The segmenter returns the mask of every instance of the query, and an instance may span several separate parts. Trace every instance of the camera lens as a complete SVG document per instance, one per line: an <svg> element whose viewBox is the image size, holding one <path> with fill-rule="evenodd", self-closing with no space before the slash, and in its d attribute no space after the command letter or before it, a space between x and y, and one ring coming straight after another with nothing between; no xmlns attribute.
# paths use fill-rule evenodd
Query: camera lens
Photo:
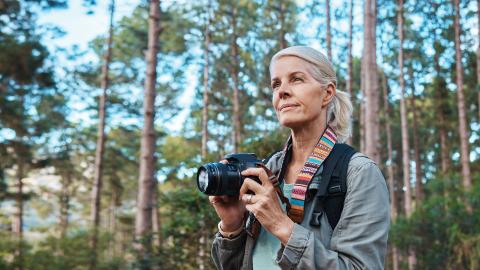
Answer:
<svg viewBox="0 0 480 270"><path fill-rule="evenodd" d="M201 192L205 193L208 188L209 181L208 176L209 178L208 171L203 167L202 166L199 170L198 175L198 187Z"/></svg>
<svg viewBox="0 0 480 270"><path fill-rule="evenodd" d="M197 174L197 185L200 191L208 195L215 195L218 191L221 185L220 180L221 175L218 167L225 166L220 163L208 163L198 169Z"/></svg>
<svg viewBox="0 0 480 270"><path fill-rule="evenodd" d="M218 195L237 196L239 192L240 187L243 182L243 178L241 177L239 168L234 164L213 163L208 163L198 168L197 174L197 185L199 190L203 193L207 195Z"/></svg>

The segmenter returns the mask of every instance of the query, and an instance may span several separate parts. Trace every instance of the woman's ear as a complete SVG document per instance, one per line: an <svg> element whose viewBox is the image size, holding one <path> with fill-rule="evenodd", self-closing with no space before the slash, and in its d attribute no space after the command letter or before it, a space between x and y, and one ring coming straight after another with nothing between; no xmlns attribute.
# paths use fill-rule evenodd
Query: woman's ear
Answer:
<svg viewBox="0 0 480 270"><path fill-rule="evenodd" d="M329 83L327 87L324 90L325 93L322 104L322 107L326 107L332 100L336 93L336 87L333 83Z"/></svg>

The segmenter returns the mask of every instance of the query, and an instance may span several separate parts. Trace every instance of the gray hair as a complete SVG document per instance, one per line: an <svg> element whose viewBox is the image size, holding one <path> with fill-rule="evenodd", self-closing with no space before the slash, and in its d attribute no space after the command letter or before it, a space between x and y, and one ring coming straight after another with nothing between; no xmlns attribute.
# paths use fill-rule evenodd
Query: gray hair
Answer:
<svg viewBox="0 0 480 270"><path fill-rule="evenodd" d="M293 46L284 49L276 53L272 58L270 64L270 69L275 61L282 57L289 56L297 57L307 62L308 66L307 68L314 79L320 83L322 87L326 87L330 84L333 84L336 88L337 82L336 73L333 68L333 66L327 57L320 52L310 47L304 46ZM327 122L330 127L334 129L337 136L337 141L341 143L346 141L351 135L351 120L353 108L349 94L343 91L337 89L335 95L329 104L327 110Z"/></svg>

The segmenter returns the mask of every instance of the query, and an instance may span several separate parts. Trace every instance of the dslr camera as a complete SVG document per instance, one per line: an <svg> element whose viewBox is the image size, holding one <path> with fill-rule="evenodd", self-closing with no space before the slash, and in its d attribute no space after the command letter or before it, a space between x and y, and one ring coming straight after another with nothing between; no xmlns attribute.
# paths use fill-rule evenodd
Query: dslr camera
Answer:
<svg viewBox="0 0 480 270"><path fill-rule="evenodd" d="M208 163L198 168L197 175L197 185L199 190L206 195L216 195L238 196L241 187L246 177L242 176L241 172L249 168L255 167L263 162L257 158L255 154L251 153L238 153L236 154L230 154L223 157L229 162L225 164L217 162L215 163ZM257 177L249 177L258 182L260 182Z"/></svg>

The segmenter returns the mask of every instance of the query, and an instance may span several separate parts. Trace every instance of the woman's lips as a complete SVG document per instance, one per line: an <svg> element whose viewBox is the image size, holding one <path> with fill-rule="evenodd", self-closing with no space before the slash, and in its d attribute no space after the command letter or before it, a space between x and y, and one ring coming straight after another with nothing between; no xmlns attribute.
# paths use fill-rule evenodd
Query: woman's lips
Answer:
<svg viewBox="0 0 480 270"><path fill-rule="evenodd" d="M299 106L295 104L285 104L281 106L280 106L279 110L280 112L283 111L292 109Z"/></svg>

